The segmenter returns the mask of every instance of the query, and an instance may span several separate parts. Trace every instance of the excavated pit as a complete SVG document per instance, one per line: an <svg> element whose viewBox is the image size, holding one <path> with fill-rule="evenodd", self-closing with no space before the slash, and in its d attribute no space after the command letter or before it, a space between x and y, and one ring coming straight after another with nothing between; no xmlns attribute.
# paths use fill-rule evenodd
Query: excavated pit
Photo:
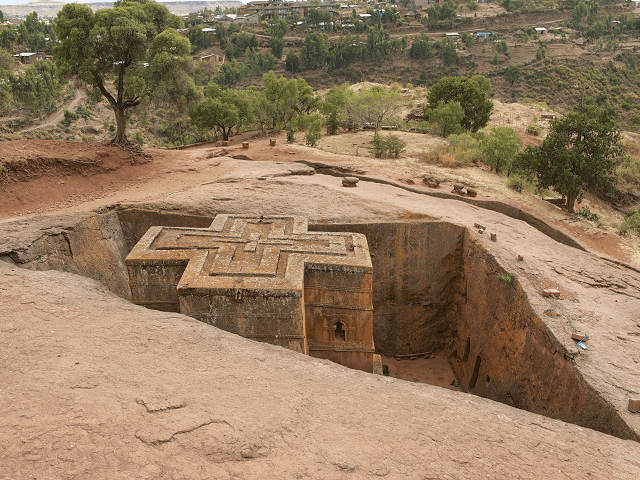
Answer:
<svg viewBox="0 0 640 480"><path fill-rule="evenodd" d="M413 362L432 362L421 367L426 373L420 378L404 375L408 379L425 381L439 362L436 385L445 386L455 376L455 388L516 407L627 439L638 440L637 435L623 420L613 406L585 381L565 350L530 306L527 295L514 277L508 282L506 273L484 248L472 240L465 228L447 222L413 222L352 224L310 224L309 231L355 232L366 235L373 262L374 339L377 351L388 358L387 367L399 377L398 363L412 362L411 357L424 357ZM94 278L120 297L131 299L124 259L150 226L165 226L207 228L215 216L119 207L73 217L61 216L46 218L32 227L28 220L15 221L11 225L25 238L23 246L0 252L0 260L9 261L31 269L59 269ZM441 366L445 357L451 367L447 373Z"/></svg>

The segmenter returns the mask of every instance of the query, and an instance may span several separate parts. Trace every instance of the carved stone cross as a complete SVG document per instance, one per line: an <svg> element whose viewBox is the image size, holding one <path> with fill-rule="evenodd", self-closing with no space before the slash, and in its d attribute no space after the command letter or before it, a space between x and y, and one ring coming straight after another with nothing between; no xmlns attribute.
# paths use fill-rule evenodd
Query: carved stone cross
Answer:
<svg viewBox="0 0 640 480"><path fill-rule="evenodd" d="M208 229L151 227L127 257L133 301L151 308L181 312L228 331L250 338L275 344L365 370L370 371L373 352L372 303L371 289L372 269L366 238L360 234L329 232L311 233L307 231L307 221L302 217L218 215Z"/></svg>

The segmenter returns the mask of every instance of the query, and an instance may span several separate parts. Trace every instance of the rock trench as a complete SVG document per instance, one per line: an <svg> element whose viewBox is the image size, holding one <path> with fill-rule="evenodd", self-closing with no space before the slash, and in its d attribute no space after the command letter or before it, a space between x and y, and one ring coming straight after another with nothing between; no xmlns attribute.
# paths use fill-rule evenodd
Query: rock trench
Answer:
<svg viewBox="0 0 640 480"><path fill-rule="evenodd" d="M310 231L346 231L366 234L372 256L374 273L374 339L377 350L390 357L429 352L447 356L462 390L519 408L593 429L625 439L640 440L637 434L595 388L584 379L573 362L572 356L531 308L527 295L516 279L509 276L486 249L473 240L466 228L446 222L423 220L385 223L339 224L311 224ZM76 217L42 217L40 221L16 229L25 240L18 242L11 238L0 241L0 259L34 270L56 269L83 275L99 281L118 296L131 299L124 258L150 226L207 227L214 216L175 211L152 211L141 208L116 207Z"/></svg>

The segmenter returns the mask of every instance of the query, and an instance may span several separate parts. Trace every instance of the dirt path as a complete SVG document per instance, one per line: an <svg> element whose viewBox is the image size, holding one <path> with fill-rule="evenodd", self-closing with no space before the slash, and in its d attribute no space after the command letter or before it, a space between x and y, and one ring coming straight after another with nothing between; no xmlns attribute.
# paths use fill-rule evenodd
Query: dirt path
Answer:
<svg viewBox="0 0 640 480"><path fill-rule="evenodd" d="M26 132L45 127L54 126L64 119L64 110L68 110L71 111L81 104L87 99L87 95L85 89L75 89L73 98L65 102L54 112L45 117L40 124L39 124L20 131L22 132Z"/></svg>

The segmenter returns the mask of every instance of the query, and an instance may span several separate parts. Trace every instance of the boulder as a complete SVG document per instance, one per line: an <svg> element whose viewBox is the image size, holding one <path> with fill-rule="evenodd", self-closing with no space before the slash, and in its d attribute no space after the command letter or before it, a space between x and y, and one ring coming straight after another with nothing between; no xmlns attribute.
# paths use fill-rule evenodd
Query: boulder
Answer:
<svg viewBox="0 0 640 480"><path fill-rule="evenodd" d="M431 188L439 188L440 182L437 178L429 176L425 176L423 179L423 183L427 186Z"/></svg>

